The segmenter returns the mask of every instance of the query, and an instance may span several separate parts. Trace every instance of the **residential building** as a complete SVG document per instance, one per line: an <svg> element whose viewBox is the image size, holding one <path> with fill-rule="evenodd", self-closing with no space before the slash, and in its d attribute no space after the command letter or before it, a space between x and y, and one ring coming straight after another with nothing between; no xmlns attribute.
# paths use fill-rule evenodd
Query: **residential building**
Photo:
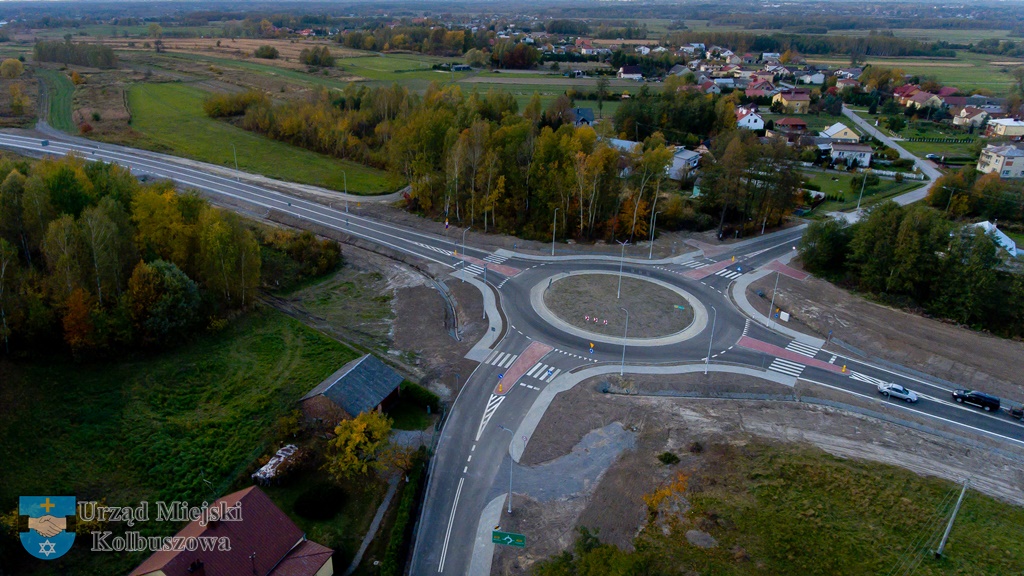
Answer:
<svg viewBox="0 0 1024 576"><path fill-rule="evenodd" d="M1019 139L1024 135L1024 121L1015 120L1015 119L1006 118L1004 119L998 119L990 120L987 125L985 135L991 137L1005 137Z"/></svg>
<svg viewBox="0 0 1024 576"><path fill-rule="evenodd" d="M918 109L927 108L939 108L943 106L943 100L937 95L922 91L917 91L903 101L906 107L913 107Z"/></svg>
<svg viewBox="0 0 1024 576"><path fill-rule="evenodd" d="M860 81L855 79L849 78L840 78L836 83L836 87L841 90L846 88L850 88L859 89L863 87Z"/></svg>
<svg viewBox="0 0 1024 576"><path fill-rule="evenodd" d="M451 71L456 72L471 71L471 66L467 64L455 64L451 66Z"/></svg>
<svg viewBox="0 0 1024 576"><path fill-rule="evenodd" d="M955 113L953 120L953 124L957 126L970 127L976 128L981 126L990 115L984 110L971 106L966 106Z"/></svg>
<svg viewBox="0 0 1024 576"><path fill-rule="evenodd" d="M639 66L631 65L622 66L617 73L617 78L622 79L627 79L631 80L642 81L643 79L642 69Z"/></svg>
<svg viewBox="0 0 1024 576"><path fill-rule="evenodd" d="M821 72L809 72L798 75L798 82L804 84L812 84L819 85L825 83L825 75Z"/></svg>
<svg viewBox="0 0 1024 576"><path fill-rule="evenodd" d="M673 75L682 76L692 71L686 66L681 64L680 64L676 64L669 70L668 74Z"/></svg>
<svg viewBox="0 0 1024 576"><path fill-rule="evenodd" d="M834 76L843 79L858 79L863 73L863 68L842 68L834 71Z"/></svg>
<svg viewBox="0 0 1024 576"><path fill-rule="evenodd" d="M332 425L342 420L356 417L360 413L374 410L381 411L397 400L399 390L403 377L371 354L367 354L357 359L351 361L326 379L299 400L300 408L308 418Z"/></svg>
<svg viewBox="0 0 1024 576"><path fill-rule="evenodd" d="M781 92L775 95L772 100L772 104L778 104L789 113L794 114L805 114L808 112L810 103L810 95L805 92L798 92L793 91L789 92Z"/></svg>
<svg viewBox="0 0 1024 576"><path fill-rule="evenodd" d="M860 138L858 134L848 127L841 123L837 123L820 132L820 137L828 138L834 141L845 143L851 143L856 144L860 142Z"/></svg>
<svg viewBox="0 0 1024 576"><path fill-rule="evenodd" d="M764 52L761 56L761 60L778 60L782 57L780 53L768 52Z"/></svg>
<svg viewBox="0 0 1024 576"><path fill-rule="evenodd" d="M705 94L720 94L721 90L720 86L715 82L711 81L707 81L700 84L698 87L701 92Z"/></svg>
<svg viewBox="0 0 1024 576"><path fill-rule="evenodd" d="M201 518L191 522L175 535L186 543L202 536L203 541L228 542L227 546L206 547L162 550L154 553L131 572L129 576L248 576L255 574L263 576L334 576L333 550L310 540L285 513L280 510L260 488L252 486L219 499L203 513ZM229 512L222 518L214 517L221 509L221 502ZM232 510L237 510L237 517L232 517Z"/></svg>
<svg viewBox="0 0 1024 576"><path fill-rule="evenodd" d="M592 108L573 108L571 112L574 118L574 123L576 127L584 125L591 126L594 122L594 114Z"/></svg>
<svg viewBox="0 0 1024 576"><path fill-rule="evenodd" d="M997 228L997 225L987 221L983 221L973 225L974 228L981 229L995 241L997 245L1003 249L1013 257L1017 257L1017 249L1015 241Z"/></svg>
<svg viewBox="0 0 1024 576"><path fill-rule="evenodd" d="M802 133L807 131L808 127L807 123L800 119L786 117L774 122L775 128L780 130L794 132L798 132Z"/></svg>
<svg viewBox="0 0 1024 576"><path fill-rule="evenodd" d="M694 151L689 151L679 146L675 151L670 165L668 168L668 177L673 180L683 180L692 172L698 168L701 155Z"/></svg>
<svg viewBox="0 0 1024 576"><path fill-rule="evenodd" d="M872 148L866 145L841 143L833 142L830 146L830 156L833 162L846 164L847 166L868 167L870 164L873 152Z"/></svg>
<svg viewBox="0 0 1024 576"><path fill-rule="evenodd" d="M985 174L995 173L1004 179L1011 179L1024 178L1024 150L1014 145L987 145L981 152L977 166L978 171Z"/></svg>
<svg viewBox="0 0 1024 576"><path fill-rule="evenodd" d="M736 110L736 117L737 127L749 130L763 130L765 126L765 123L763 119L757 112L745 107L741 107Z"/></svg>
<svg viewBox="0 0 1024 576"><path fill-rule="evenodd" d="M649 47L645 46L638 46L633 50L638 53L642 56L646 56L650 54L651 50Z"/></svg>

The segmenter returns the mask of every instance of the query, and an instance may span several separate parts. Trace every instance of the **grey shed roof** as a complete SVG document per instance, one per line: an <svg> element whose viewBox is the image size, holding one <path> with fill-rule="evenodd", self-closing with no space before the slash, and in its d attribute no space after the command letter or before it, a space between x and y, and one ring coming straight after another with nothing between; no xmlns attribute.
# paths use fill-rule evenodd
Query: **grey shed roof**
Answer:
<svg viewBox="0 0 1024 576"><path fill-rule="evenodd" d="M372 355L367 354L346 364L304 396L300 402L319 395L324 396L353 416L372 409L378 405L402 383L403 377Z"/></svg>
<svg viewBox="0 0 1024 576"><path fill-rule="evenodd" d="M572 111L577 123L585 121L589 124L593 124L594 120L593 108L573 108Z"/></svg>

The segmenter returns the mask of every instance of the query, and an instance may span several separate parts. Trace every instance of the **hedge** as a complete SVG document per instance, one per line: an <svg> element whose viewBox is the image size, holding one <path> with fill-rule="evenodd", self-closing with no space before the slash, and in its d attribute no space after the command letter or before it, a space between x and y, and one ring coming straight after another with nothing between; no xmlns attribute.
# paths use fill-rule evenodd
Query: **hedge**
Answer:
<svg viewBox="0 0 1024 576"><path fill-rule="evenodd" d="M420 447L413 459L413 466L408 475L408 481L403 489L395 522L392 527L389 540L380 569L380 576L399 576L404 573L404 566L410 542L412 523L418 508L420 490L427 459L425 447Z"/></svg>

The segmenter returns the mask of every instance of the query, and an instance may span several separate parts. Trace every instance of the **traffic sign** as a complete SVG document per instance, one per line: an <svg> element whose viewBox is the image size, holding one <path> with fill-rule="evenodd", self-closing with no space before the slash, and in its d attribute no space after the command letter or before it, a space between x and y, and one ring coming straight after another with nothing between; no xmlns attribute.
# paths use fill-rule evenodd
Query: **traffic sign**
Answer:
<svg viewBox="0 0 1024 576"><path fill-rule="evenodd" d="M503 378L504 374L502 373L498 374L498 376L499 380Z"/></svg>
<svg viewBox="0 0 1024 576"><path fill-rule="evenodd" d="M496 531L492 531L492 543L516 547L524 548L526 542L525 535L520 534L503 532L495 530Z"/></svg>
<svg viewBox="0 0 1024 576"><path fill-rule="evenodd" d="M685 306L679 305L674 305L674 307L680 310L685 310Z"/></svg>

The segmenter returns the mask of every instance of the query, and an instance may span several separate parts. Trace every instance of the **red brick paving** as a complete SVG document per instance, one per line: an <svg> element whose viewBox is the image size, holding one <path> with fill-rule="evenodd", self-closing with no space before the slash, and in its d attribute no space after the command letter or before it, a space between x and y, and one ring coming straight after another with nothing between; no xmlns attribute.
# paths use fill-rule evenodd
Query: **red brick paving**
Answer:
<svg viewBox="0 0 1024 576"><path fill-rule="evenodd" d="M735 263L730 259L712 264L684 272L683 275L689 278L699 280L711 275Z"/></svg>
<svg viewBox="0 0 1024 576"><path fill-rule="evenodd" d="M769 354L773 356L801 364L835 372L842 373L842 367L824 361L811 358L806 356L766 342L751 338L743 335L737 343L739 346Z"/></svg>
<svg viewBox="0 0 1024 576"><path fill-rule="evenodd" d="M489 262L469 256L459 256L460 259L464 258L467 263L474 264L484 267L491 271L497 272L507 277L512 277L520 273L520 269L495 263Z"/></svg>
<svg viewBox="0 0 1024 576"><path fill-rule="evenodd" d="M792 268L787 265L782 263L777 260L773 260L763 268L775 271L778 271L782 274L800 281L802 281L809 277L808 273Z"/></svg>
<svg viewBox="0 0 1024 576"><path fill-rule="evenodd" d="M535 341L530 344L504 373L502 378L494 388L493 394L498 395L503 395L507 394L520 378L542 358L554 349L552 346Z"/></svg>

